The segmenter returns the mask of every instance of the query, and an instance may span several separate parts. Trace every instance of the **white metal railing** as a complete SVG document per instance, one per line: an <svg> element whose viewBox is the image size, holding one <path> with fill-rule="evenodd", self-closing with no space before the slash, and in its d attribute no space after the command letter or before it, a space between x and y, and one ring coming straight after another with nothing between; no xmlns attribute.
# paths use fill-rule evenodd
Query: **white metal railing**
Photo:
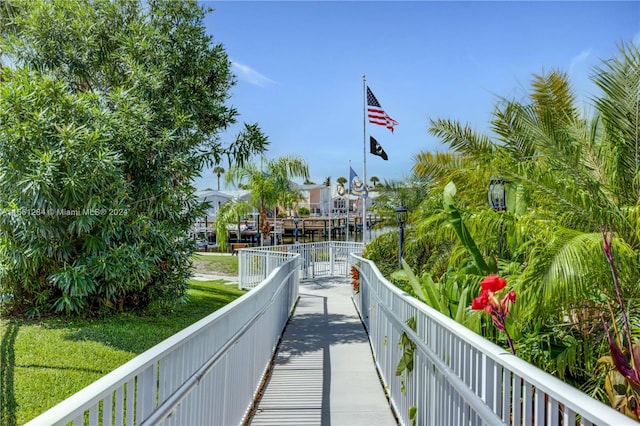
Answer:
<svg viewBox="0 0 640 426"><path fill-rule="evenodd" d="M389 393L392 404L402 424L412 424L409 414L410 410L416 411L415 425L503 424L512 425L615 425L638 424L631 419L573 387L529 364L409 295L387 281L372 262L354 255L349 259L360 271L360 291L354 295L354 300L369 334L377 365ZM399 343L403 332L415 343L413 372L399 376L395 374L402 352ZM415 318L416 331L412 330L406 323L409 318Z"/></svg>
<svg viewBox="0 0 640 426"><path fill-rule="evenodd" d="M249 289L259 284L277 265L289 258L299 254L301 258L300 267L300 279L311 279L323 276L347 276L349 272L348 255L353 252L358 253L362 252L364 244L357 242L326 241L318 242L249 248L238 250L239 264L239 286L243 289Z"/></svg>
<svg viewBox="0 0 640 426"><path fill-rule="evenodd" d="M293 256L279 264L260 285L228 305L148 350L31 421L29 425L75 424L104 425L146 425L157 424L190 425L200 424L223 425L241 424L252 406L255 394L268 367L277 344L298 296L300 256Z"/></svg>

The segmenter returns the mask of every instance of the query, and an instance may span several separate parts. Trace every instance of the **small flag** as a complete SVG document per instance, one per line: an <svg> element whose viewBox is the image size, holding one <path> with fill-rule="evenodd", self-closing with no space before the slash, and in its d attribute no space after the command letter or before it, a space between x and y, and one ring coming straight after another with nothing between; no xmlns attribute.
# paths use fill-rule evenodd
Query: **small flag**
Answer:
<svg viewBox="0 0 640 426"><path fill-rule="evenodd" d="M357 175L354 170L350 166L350 179L349 188L350 194L365 198L368 196L368 190L364 184Z"/></svg>
<svg viewBox="0 0 640 426"><path fill-rule="evenodd" d="M393 132L394 130L394 126L398 124L398 122L391 118L382 108L380 104L367 85L367 112L370 123L385 126Z"/></svg>
<svg viewBox="0 0 640 426"><path fill-rule="evenodd" d="M382 147L375 138L374 138L370 136L370 150L371 154L373 154L379 156L384 160L388 160L388 158L387 154Z"/></svg>

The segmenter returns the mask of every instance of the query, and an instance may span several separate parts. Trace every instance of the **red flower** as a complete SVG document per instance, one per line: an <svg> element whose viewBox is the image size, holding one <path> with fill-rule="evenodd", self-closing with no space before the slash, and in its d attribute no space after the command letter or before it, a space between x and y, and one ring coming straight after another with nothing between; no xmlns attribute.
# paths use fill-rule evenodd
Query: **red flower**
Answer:
<svg viewBox="0 0 640 426"><path fill-rule="evenodd" d="M496 292L502 289L506 286L507 282L504 278L500 277L497 275L490 275L485 277L480 284L483 290L487 290L495 293Z"/></svg>
<svg viewBox="0 0 640 426"><path fill-rule="evenodd" d="M495 293L505 288L507 280L497 275L489 275L480 282L481 288L480 295L472 300L471 309L476 310L482 310L490 314L493 322L497 329L505 333L512 354L515 354L515 349L510 335L506 327L506 319L509 314L509 308L512 303L515 303L516 298L516 294L514 290L508 291L499 302Z"/></svg>
<svg viewBox="0 0 640 426"><path fill-rule="evenodd" d="M482 290L479 297L474 298L472 302L471 308L474 310L484 310L490 313L492 305L491 305L489 296L488 291Z"/></svg>
<svg viewBox="0 0 640 426"><path fill-rule="evenodd" d="M507 314L509 313L509 302L514 303L515 303L516 299L516 294L514 290L510 290L503 298L500 303L503 311Z"/></svg>

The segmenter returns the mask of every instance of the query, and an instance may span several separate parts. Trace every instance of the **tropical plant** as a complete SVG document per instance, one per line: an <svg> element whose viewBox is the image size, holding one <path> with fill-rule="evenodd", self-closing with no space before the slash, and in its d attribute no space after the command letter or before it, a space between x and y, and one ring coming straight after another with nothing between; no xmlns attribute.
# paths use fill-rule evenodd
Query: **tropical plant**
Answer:
<svg viewBox="0 0 640 426"><path fill-rule="evenodd" d="M292 216L291 211L297 206L299 202L305 200L301 190L293 185L290 185L289 190L281 193L277 204L288 211L282 215L285 217Z"/></svg>
<svg viewBox="0 0 640 426"><path fill-rule="evenodd" d="M612 407L637 420L640 419L640 340L634 343L627 311L620 289L620 284L616 266L613 256L613 233L609 231L603 231L603 249L606 260L611 270L612 278L616 289L617 301L617 307L622 317L622 327L618 327L610 303L609 306L614 332L611 332L603 313L600 313L610 350L610 355L601 358L598 362L615 367L606 372L605 387Z"/></svg>
<svg viewBox="0 0 640 426"><path fill-rule="evenodd" d="M292 186L290 180L297 177L307 179L309 174L306 162L300 156L285 156L270 160L262 156L260 166L251 162L239 167L231 167L225 178L231 183L244 183L251 192L251 204L259 210L259 228L261 235L261 245L270 232L270 224L268 218L268 209L275 209L279 203L290 203L299 193L297 189Z"/></svg>
<svg viewBox="0 0 640 426"><path fill-rule="evenodd" d="M224 168L220 166L217 166L212 169L213 173L216 174L217 178L217 190L220 191L220 179L221 175L225 172L225 169Z"/></svg>
<svg viewBox="0 0 640 426"><path fill-rule="evenodd" d="M0 52L13 63L0 71L0 253L0 298L5 309L35 315L46 312L93 312L115 308L145 307L155 300L177 303L185 295L193 245L186 237L194 220L205 213L196 200L193 182L205 165L218 162L224 157L240 163L265 149L266 141L249 137L255 133L255 125L248 126L234 143L222 145L216 135L235 121L236 111L226 103L233 80L228 57L221 45L214 44L203 24L205 12L195 1L79 0L12 0L14 15L1 17Z"/></svg>
<svg viewBox="0 0 640 426"><path fill-rule="evenodd" d="M372 182L374 188L375 188L377 183L381 181L380 180L377 176L371 176L369 180Z"/></svg>
<svg viewBox="0 0 640 426"><path fill-rule="evenodd" d="M507 326L507 318L510 312L510 305L516 302L516 294L514 290L510 290L498 301L497 293L504 289L507 283L505 279L496 275L489 275L480 282L481 290L480 295L472 300L471 309L484 311L490 314L492 320L497 329L505 334L511 353L515 355L516 351Z"/></svg>
<svg viewBox="0 0 640 426"><path fill-rule="evenodd" d="M221 205L220 209L216 213L215 225L217 242L221 251L225 251L227 247L227 241L229 238L229 228L232 226L236 226L236 234L240 239L241 233L241 222L242 218L247 216L252 209L251 205L245 201L234 199L228 201Z"/></svg>
<svg viewBox="0 0 640 426"><path fill-rule="evenodd" d="M427 194L410 218L411 239L405 246L408 252L417 247L425 256L411 268L429 273L442 294L452 279L459 280L462 273L475 279L482 269L480 259L496 261L497 272L508 279L518 293L520 303L513 308L514 339L528 342L518 355L537 362L539 366L577 384L591 384L595 365L604 348L600 313L608 300L617 300L617 289L607 277L609 272L599 257L600 231L605 226L616 231L617 262L621 295L631 301L637 298L640 279L638 185L640 166L640 94L640 53L637 45L621 45L619 57L603 62L592 78L602 92L593 102L595 111L589 116L581 116L566 75L558 71L533 77L531 96L526 103L501 99L495 109L492 124L493 139L475 132L467 125L443 119L431 120L430 133L440 138L451 150L443 153L422 152L417 155L413 172L426 183ZM507 183L507 212L495 212L487 207L485 189L490 177L499 174ZM451 211L437 202L450 180L457 186L456 208L466 229L456 228ZM463 242L465 234L471 236L478 253L470 252ZM491 330L483 327L483 334L496 337Z"/></svg>

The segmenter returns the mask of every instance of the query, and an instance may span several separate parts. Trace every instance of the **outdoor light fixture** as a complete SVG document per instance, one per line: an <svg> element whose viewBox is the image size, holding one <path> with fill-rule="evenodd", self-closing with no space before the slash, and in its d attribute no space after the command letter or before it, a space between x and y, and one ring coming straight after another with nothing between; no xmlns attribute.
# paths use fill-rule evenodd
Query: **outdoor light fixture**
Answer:
<svg viewBox="0 0 640 426"><path fill-rule="evenodd" d="M298 229L299 217L297 213L295 213L293 219L293 220L295 227L294 234L295 232L295 243L298 244Z"/></svg>
<svg viewBox="0 0 640 426"><path fill-rule="evenodd" d="M506 209L505 184L505 180L499 177L493 176L490 180L488 192L488 200L491 208L497 211L505 211Z"/></svg>
<svg viewBox="0 0 640 426"><path fill-rule="evenodd" d="M400 205L395 209L396 217L398 222L399 230L399 252L398 256L399 262L399 269L402 269L403 240L404 238L404 226L407 220L408 210L400 201Z"/></svg>

